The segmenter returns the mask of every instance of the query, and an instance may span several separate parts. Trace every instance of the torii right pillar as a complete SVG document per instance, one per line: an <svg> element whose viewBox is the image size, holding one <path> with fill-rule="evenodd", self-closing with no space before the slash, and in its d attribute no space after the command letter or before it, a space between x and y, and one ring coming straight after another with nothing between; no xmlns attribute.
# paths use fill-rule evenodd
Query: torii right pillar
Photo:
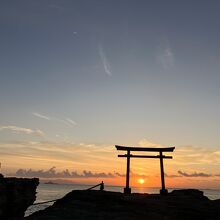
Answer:
<svg viewBox="0 0 220 220"><path fill-rule="evenodd" d="M163 159L163 155L161 150L159 155L160 157L160 163L161 177L161 183L162 189L161 187L160 193L161 195L165 195L168 194L168 191L165 187L165 183L164 172Z"/></svg>

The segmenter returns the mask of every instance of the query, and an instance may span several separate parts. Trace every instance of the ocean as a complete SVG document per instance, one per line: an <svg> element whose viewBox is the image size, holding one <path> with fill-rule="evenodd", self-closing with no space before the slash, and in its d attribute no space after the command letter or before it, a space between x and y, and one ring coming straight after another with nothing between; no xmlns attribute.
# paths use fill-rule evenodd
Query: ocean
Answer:
<svg viewBox="0 0 220 220"><path fill-rule="evenodd" d="M91 185L61 184L39 184L38 188L37 189L37 197L35 203L43 202L57 199L61 198L69 192L73 190L82 190L91 187ZM201 189L204 193L205 197L206 195L210 200L220 199L220 190L206 189ZM159 193L160 188L139 187L132 187L132 192L141 193ZM39 210L40 210L44 209L53 204L53 202L32 206L30 206L27 210L25 214L25 216L27 216ZM121 186L105 186L105 190L109 191L122 192L123 192L123 187ZM175 189L171 188L168 188L169 193L170 192Z"/></svg>

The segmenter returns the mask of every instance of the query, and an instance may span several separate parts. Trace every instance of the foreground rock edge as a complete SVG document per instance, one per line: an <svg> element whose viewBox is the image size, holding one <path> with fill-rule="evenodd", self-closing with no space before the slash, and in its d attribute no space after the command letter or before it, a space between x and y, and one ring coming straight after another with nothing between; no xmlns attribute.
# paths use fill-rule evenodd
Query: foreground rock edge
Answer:
<svg viewBox="0 0 220 220"><path fill-rule="evenodd" d="M39 179L37 178L20 178L10 177L4 178L3 175L0 179L0 219L2 220L6 220L23 219L25 212L29 206L33 204L36 198L36 189L39 183Z"/></svg>
<svg viewBox="0 0 220 220"><path fill-rule="evenodd" d="M62 198L58 200L51 206L43 210L37 212L25 218L27 220L70 220L74 219L81 220L79 219L89 220L98 219L113 220L128 219L126 220L135 219L151 219L155 220L159 219L170 220L179 219L177 220L190 219L194 219L215 220L220 219L220 200L210 200L204 196L202 191L192 189L187 190L175 190L165 196L161 196L157 194L144 194L134 193L130 195L125 195L119 192L101 191L92 190L88 191L84 190L74 190Z"/></svg>

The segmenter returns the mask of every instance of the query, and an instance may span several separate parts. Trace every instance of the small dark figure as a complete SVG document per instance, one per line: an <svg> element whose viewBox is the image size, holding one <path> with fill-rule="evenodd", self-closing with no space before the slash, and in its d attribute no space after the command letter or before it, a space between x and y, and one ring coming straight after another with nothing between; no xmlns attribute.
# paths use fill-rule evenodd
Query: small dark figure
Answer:
<svg viewBox="0 0 220 220"><path fill-rule="evenodd" d="M103 191L104 189L104 182L102 181L100 185L100 191Z"/></svg>
<svg viewBox="0 0 220 220"><path fill-rule="evenodd" d="M4 178L3 174L0 173L0 178Z"/></svg>

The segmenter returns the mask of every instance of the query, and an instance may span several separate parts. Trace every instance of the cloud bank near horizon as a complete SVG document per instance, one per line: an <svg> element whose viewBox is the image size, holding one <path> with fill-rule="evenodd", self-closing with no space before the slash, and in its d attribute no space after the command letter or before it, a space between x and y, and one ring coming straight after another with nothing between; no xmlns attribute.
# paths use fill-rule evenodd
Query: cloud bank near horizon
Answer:
<svg viewBox="0 0 220 220"><path fill-rule="evenodd" d="M13 174L9 174L11 177L11 175L15 175L17 177L29 177L48 178L95 178L113 178L121 174L116 173L112 173L98 172L98 173L90 171L84 170L81 175L76 171L69 171L68 169L58 172L56 169L56 167L51 167L50 169L46 170L41 170L23 169L19 169Z"/></svg>
<svg viewBox="0 0 220 220"><path fill-rule="evenodd" d="M55 166L54 166L49 169L45 170L41 169L40 170L28 169L19 169L14 173L7 174L7 176L25 177L34 178L32 177L45 178L96 178L112 178L123 177L123 178L127 175L116 172L95 172L88 170L83 170L82 173L81 173L77 171L71 171L67 169L61 171L57 171ZM189 178L200 177L220 177L220 175L218 174L209 174L201 172L197 172L189 173L178 170L177 174L170 174L172 175L165 174L165 177L170 178L180 178L185 177ZM130 172L130 176L134 178L147 178L150 176L142 175L138 174L131 171Z"/></svg>
<svg viewBox="0 0 220 220"><path fill-rule="evenodd" d="M187 177L206 177L217 176L219 175L214 175L201 172L195 172L191 173L183 172L179 170L178 173L179 174L182 176Z"/></svg>
<svg viewBox="0 0 220 220"><path fill-rule="evenodd" d="M95 172L88 170L83 170L82 174L77 171L71 171L68 169L66 169L62 171L57 171L55 166L54 166L49 169L45 170L41 169L40 170L28 169L19 169L14 173L10 173L6 175L8 176L23 177L27 177L31 178L35 177L42 178L117 178L117 177L121 178L122 177L123 178L127 175L117 172ZM147 178L148 176L135 173L131 171L130 172L130 176L134 178Z"/></svg>
<svg viewBox="0 0 220 220"><path fill-rule="evenodd" d="M124 177L125 175L126 174L122 174L117 172L110 173L112 172L93 172L89 170L85 170L80 174L79 172L75 171L69 171L69 169L66 169L62 171L57 171L55 166L47 170L43 170L23 169L18 169L15 173L7 174L8 176L25 177L29 177L48 178L109 178ZM137 175L135 174L131 173L133 174L131 175Z"/></svg>

